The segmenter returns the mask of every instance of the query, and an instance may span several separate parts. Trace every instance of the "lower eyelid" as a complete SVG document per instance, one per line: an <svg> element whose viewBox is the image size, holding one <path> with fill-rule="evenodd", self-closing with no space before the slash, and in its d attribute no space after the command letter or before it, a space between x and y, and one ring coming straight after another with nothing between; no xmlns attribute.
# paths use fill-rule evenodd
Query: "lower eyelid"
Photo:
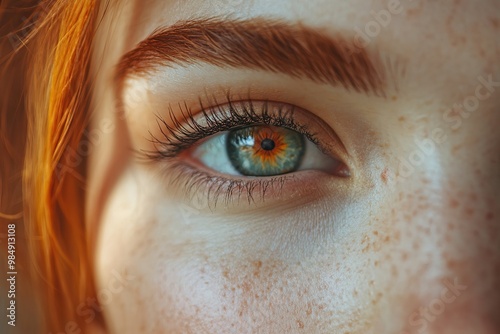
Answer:
<svg viewBox="0 0 500 334"><path fill-rule="evenodd" d="M193 165L191 162L180 159L175 159L176 161L168 163L167 170L162 174L167 175L171 186L177 190L179 196L189 203L195 203L199 209L206 208L213 211L221 206L226 209L231 208L238 208L238 212L246 208L250 210L260 207L283 202L298 201L312 201L316 197L320 197L329 192L321 189L331 183L331 175L317 170L308 170L271 177L255 177L223 175L218 175L202 167Z"/></svg>

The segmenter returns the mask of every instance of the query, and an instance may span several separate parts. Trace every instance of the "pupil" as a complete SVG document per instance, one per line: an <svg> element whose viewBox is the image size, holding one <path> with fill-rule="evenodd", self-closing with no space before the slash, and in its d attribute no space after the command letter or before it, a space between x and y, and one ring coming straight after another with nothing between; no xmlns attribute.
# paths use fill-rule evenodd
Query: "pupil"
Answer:
<svg viewBox="0 0 500 334"><path fill-rule="evenodd" d="M270 151L274 149L275 147L275 142L271 139L265 138L267 139L262 140L261 144L261 148L267 151Z"/></svg>

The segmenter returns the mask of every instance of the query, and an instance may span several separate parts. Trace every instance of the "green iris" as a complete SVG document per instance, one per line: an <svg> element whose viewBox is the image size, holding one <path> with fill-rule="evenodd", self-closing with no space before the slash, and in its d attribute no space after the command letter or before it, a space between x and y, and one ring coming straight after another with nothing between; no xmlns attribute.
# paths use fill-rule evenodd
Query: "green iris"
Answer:
<svg viewBox="0 0 500 334"><path fill-rule="evenodd" d="M243 175L250 176L270 176L283 174L295 171L299 168L305 152L305 139L303 135L287 128L263 125L261 126L253 126L230 131L227 137L226 147L229 158L235 169Z"/></svg>

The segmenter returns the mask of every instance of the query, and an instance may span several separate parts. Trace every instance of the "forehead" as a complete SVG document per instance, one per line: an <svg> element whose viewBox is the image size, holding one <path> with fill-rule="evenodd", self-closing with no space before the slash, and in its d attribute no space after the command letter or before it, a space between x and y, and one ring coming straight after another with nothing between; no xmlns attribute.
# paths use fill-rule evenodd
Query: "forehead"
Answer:
<svg viewBox="0 0 500 334"><path fill-rule="evenodd" d="M434 1L392 0L371 0L368 5L365 0L340 1L336 0L276 0L271 2L264 0L150 0L145 1L129 0L134 7L134 15L138 24L133 35L136 38L144 38L155 26L172 24L180 20L202 17L221 16L231 18L243 18L265 16L298 22L329 31L343 31L368 38L374 42L394 38L404 40L411 38L410 42L447 42L454 47L474 39L478 46L482 42L492 42L500 29L500 3L494 0L470 1L450 0Z"/></svg>
<svg viewBox="0 0 500 334"><path fill-rule="evenodd" d="M127 47L131 48L160 27L168 26L187 19L209 17L246 18L261 16L305 25L327 34L336 34L341 33L351 37L359 47L378 50L388 62L398 58L398 64L391 64L395 71L403 71L408 80L402 83L410 91L418 85L421 91L424 86L430 92L446 89L447 84L451 81L473 86L478 75L486 73L492 74L499 73L500 40L500 2L492 0L484 0L479 2L465 1L436 1L380 0L372 1L369 6L364 0L345 1L317 0L276 0L271 2L264 0L150 0L144 1L130 0L128 3L132 13L128 29ZM441 75L428 75L437 73Z"/></svg>

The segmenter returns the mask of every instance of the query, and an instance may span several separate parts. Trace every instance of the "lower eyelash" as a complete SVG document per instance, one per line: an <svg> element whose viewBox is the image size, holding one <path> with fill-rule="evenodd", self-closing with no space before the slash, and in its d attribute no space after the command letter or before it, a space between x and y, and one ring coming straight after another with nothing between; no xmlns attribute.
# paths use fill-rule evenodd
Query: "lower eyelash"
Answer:
<svg viewBox="0 0 500 334"><path fill-rule="evenodd" d="M206 203L210 209L214 209L219 204L226 206L244 201L250 204L254 203L258 201L263 202L266 197L266 193L271 191L278 196L283 190L284 185L296 177L292 174L264 178L260 177L255 179L247 177L239 179L232 179L221 176L212 175L200 169L182 161L174 161L163 167L168 169L169 181L174 188L180 187L183 191L188 201L200 203L201 202Z"/></svg>

